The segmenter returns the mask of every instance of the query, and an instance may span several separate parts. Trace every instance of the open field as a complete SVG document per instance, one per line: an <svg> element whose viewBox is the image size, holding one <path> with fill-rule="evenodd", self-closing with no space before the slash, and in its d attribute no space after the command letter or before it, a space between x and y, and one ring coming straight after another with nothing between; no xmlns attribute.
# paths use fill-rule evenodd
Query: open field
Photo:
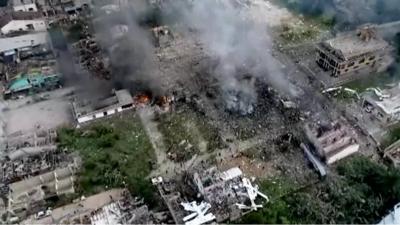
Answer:
<svg viewBox="0 0 400 225"><path fill-rule="evenodd" d="M84 194L91 194L114 187L127 187L134 193L150 200L153 193L150 181L147 178L152 168L155 157L151 144L147 136L142 127L140 120L134 114L126 114L121 117L117 117L99 121L77 130L66 128L61 129L59 133L59 138L60 146L79 153L83 161L83 168L80 175L79 186L79 190Z"/></svg>

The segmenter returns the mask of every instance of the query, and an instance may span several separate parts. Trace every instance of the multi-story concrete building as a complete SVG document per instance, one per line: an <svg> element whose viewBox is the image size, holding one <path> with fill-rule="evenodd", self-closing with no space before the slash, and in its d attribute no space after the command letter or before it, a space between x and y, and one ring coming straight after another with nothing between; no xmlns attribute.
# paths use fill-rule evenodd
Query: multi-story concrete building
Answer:
<svg viewBox="0 0 400 225"><path fill-rule="evenodd" d="M317 64L327 71L331 71L333 76L337 77L357 71L363 70L374 72L380 72L386 70L393 61L391 54L393 50L392 46L377 34L376 29L370 25L366 25L355 31L341 34L334 38L320 43L317 46L317 58L316 60Z"/></svg>

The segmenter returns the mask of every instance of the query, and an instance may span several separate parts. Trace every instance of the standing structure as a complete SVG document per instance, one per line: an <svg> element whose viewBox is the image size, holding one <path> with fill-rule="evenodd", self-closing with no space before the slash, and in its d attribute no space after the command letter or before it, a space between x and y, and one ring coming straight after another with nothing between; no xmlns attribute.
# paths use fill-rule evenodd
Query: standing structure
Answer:
<svg viewBox="0 0 400 225"><path fill-rule="evenodd" d="M371 71L380 72L386 70L389 65L393 62L391 55L393 48L383 39L378 35L376 29L371 25L365 25L356 31L338 35L337 37L323 42L317 45L317 57L316 62L324 69L332 72L332 75L337 77L340 76L364 69Z"/></svg>
<svg viewBox="0 0 400 225"><path fill-rule="evenodd" d="M38 10L38 8L34 0L13 0L13 10L16 12L37 12Z"/></svg>
<svg viewBox="0 0 400 225"><path fill-rule="evenodd" d="M325 159L327 164L331 164L348 156L355 153L359 150L359 145L356 140L356 135L355 131L351 128L342 124L338 121L331 124L322 125L320 124L309 124L305 126L305 132L307 137L314 146L317 152L321 158Z"/></svg>
<svg viewBox="0 0 400 225"><path fill-rule="evenodd" d="M115 114L130 109L134 107L133 97L131 95L128 90L122 89L124 90L119 90L114 92L111 96L109 95L99 99L92 100L76 101L72 102L72 104L74 115L78 123L84 123L92 120L101 118Z"/></svg>
<svg viewBox="0 0 400 225"><path fill-rule="evenodd" d="M378 120L385 124L389 124L396 123L400 120L400 82L399 84L389 89L382 90L378 88L368 88L366 93L363 96L363 102L362 104L366 111L373 114Z"/></svg>

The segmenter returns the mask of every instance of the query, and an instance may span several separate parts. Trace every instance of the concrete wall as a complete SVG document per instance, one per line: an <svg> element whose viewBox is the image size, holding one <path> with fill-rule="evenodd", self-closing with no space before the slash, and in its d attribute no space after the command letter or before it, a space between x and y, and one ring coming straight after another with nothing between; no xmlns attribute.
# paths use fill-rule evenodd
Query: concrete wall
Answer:
<svg viewBox="0 0 400 225"><path fill-rule="evenodd" d="M339 76L357 71L363 69L369 68L372 71L385 70L390 64L385 63L385 61L391 61L385 57L389 54L386 50L376 52L372 52L366 55L358 57L358 58L342 62L338 62L327 52L321 49L317 49L317 63L322 67L327 70L331 70L333 76Z"/></svg>
<svg viewBox="0 0 400 225"><path fill-rule="evenodd" d="M28 12L29 11L37 12L38 11L37 7L35 3L30 3L32 4L25 4L21 5L13 6L13 10L17 12L20 11Z"/></svg>
<svg viewBox="0 0 400 225"><path fill-rule="evenodd" d="M117 113L127 110L131 109L133 107L122 109L122 107L118 107L118 108L106 110L107 111L99 111L94 114L90 114L83 116L77 118L78 123L84 123L93 120L109 116L114 114Z"/></svg>
<svg viewBox="0 0 400 225"><path fill-rule="evenodd" d="M14 31L19 31L24 30L24 31L32 29L35 31L45 31L47 30L47 26L44 20L13 20L1 28L1 33L4 34L8 34Z"/></svg>

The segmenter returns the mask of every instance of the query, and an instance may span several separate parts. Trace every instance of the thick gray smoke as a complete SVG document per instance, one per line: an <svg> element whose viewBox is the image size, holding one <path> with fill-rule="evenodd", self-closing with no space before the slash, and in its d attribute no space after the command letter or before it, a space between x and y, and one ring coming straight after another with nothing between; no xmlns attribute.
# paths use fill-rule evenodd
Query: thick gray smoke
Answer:
<svg viewBox="0 0 400 225"><path fill-rule="evenodd" d="M139 25L140 18L145 14L148 8L146 1L139 0L131 1L109 1L109 3L95 9L100 15L95 23L96 37L99 39L100 45L104 47L108 54L110 61L112 77L115 87L120 88L126 88L132 91L144 91L161 92L157 76L158 71L156 69L154 50L149 34L148 29L144 28Z"/></svg>
<svg viewBox="0 0 400 225"><path fill-rule="evenodd" d="M247 114L252 113L257 99L256 89L254 85L255 82L245 78L248 74L269 83L274 87L289 94L293 94L288 83L271 52L272 48L272 40L268 33L268 29L266 24L258 24L251 20L250 10L242 6L236 5L235 1L227 0L194 0L189 4L185 4L180 1L173 1L175 10L180 17L178 20L187 28L196 30L196 34L199 40L204 46L207 52L218 61L218 65L214 73L218 78L225 102L226 106L229 110L238 112L242 114Z"/></svg>

